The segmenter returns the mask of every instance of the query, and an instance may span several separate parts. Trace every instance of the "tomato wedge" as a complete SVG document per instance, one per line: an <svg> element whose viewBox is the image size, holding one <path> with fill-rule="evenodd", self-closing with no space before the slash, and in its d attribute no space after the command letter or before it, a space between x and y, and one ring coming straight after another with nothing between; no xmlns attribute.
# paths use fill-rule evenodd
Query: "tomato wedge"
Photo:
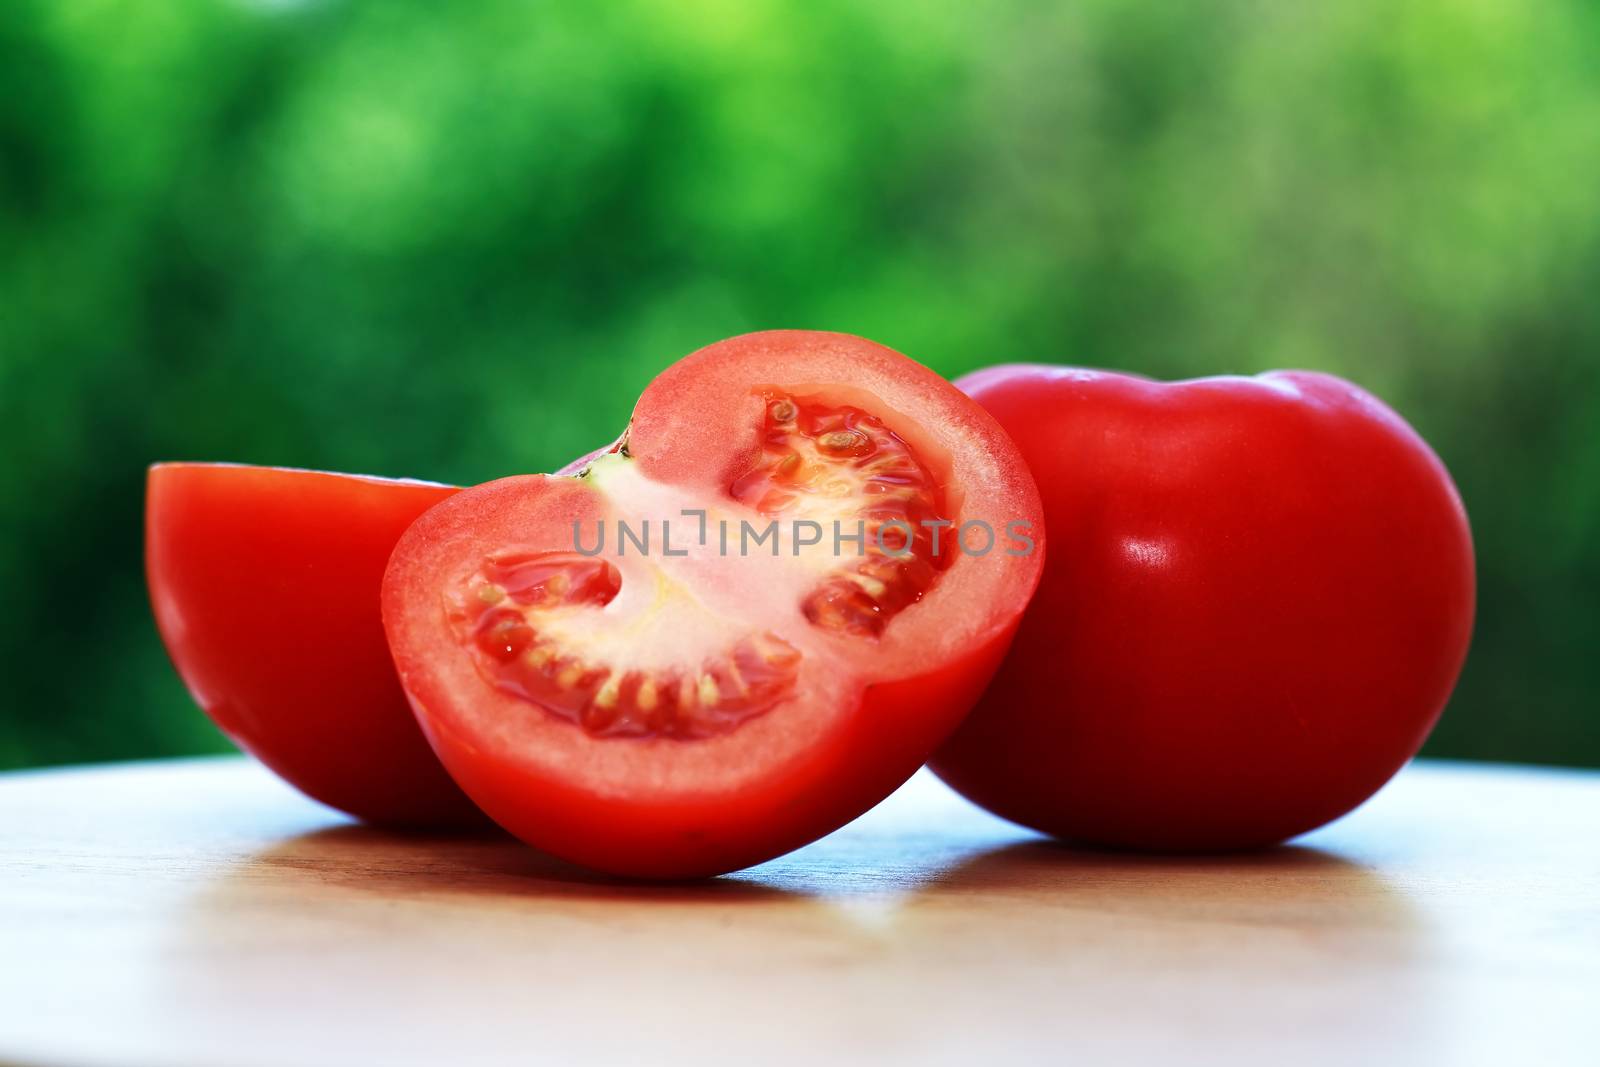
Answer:
<svg viewBox="0 0 1600 1067"><path fill-rule="evenodd" d="M381 625L378 602L383 571L397 538L416 517L457 490L437 484L298 470L221 464L171 463L151 467L147 485L147 577L156 620L170 656L197 703L226 735L304 793L330 806L374 823L410 826L482 825L484 818L452 782L422 737L398 684Z"/></svg>
<svg viewBox="0 0 1600 1067"><path fill-rule="evenodd" d="M726 340L680 360L646 388L624 437L575 476L517 476L463 491L430 510L400 538L383 584L383 616L400 676L424 730L452 776L485 812L528 843L589 867L626 875L664 878L712 875L769 859L841 826L895 789L960 722L1001 660L1041 573L1044 538L1038 494L1016 447L986 412L934 373L885 347L848 335L782 330Z"/></svg>

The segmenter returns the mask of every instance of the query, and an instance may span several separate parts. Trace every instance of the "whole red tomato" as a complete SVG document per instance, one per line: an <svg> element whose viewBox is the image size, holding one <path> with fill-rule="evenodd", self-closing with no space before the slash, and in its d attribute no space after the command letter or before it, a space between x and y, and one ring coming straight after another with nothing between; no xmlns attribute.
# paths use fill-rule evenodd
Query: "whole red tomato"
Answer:
<svg viewBox="0 0 1600 1067"><path fill-rule="evenodd" d="M431 508L399 538L383 584L383 616L400 678L428 737L454 779L497 823L538 847L584 865L631 876L678 877L714 874L766 860L833 830L879 801L911 775L960 722L997 667L1040 575L1043 545L1038 497L1021 456L991 416L948 382L902 355L857 337L805 331L776 331L726 340L679 360L644 390L624 437L568 476L522 475L467 489Z"/></svg>
<svg viewBox="0 0 1600 1067"><path fill-rule="evenodd" d="M452 782L427 745L400 689L380 621L379 590L387 560L399 536L416 517L457 490L443 485L301 470L207 463L167 463L150 468L147 491L147 576L156 619L170 656L194 698L223 732L297 788L324 803L372 822L403 825L484 824L484 818Z"/></svg>
<svg viewBox="0 0 1600 1067"><path fill-rule="evenodd" d="M1162 849L1227 849L1276 843L1334 819L1368 798L1418 750L1451 694L1468 646L1474 610L1473 550L1463 506L1440 459L1400 417L1361 388L1326 374L1292 372L1163 383L1117 374L1038 366L1001 366L975 373L956 383L994 414L1021 448L1042 492L1051 547L1043 579L1008 657L978 707L931 763L961 793L1001 816L1064 838L1116 846Z"/></svg>

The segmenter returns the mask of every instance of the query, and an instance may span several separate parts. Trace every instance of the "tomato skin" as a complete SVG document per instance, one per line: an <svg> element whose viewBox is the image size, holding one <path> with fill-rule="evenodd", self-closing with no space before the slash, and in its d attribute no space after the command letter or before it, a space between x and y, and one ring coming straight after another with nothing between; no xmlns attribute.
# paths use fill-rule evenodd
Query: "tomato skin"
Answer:
<svg viewBox="0 0 1600 1067"><path fill-rule="evenodd" d="M869 688L849 716L850 728L805 766L767 781L761 791L746 791L733 803L714 794L673 800L600 798L585 783L549 776L533 781L516 763L493 757L432 712L425 696L416 701L419 719L442 761L466 792L508 832L540 849L593 870L639 879L680 880L707 877L745 868L797 849L862 815L904 783L926 760L930 744L950 734L981 693L1010 645L1013 626L958 659L922 675Z"/></svg>
<svg viewBox="0 0 1600 1067"><path fill-rule="evenodd" d="M382 630L378 599L382 575L394 543L419 514L458 491L449 486L297 470L217 464L178 463L153 465L147 480L146 566L154 614L171 659L197 702L226 735L308 796L369 822L406 826L482 825L486 820L449 778L421 735L400 688Z"/></svg>
<svg viewBox="0 0 1600 1067"><path fill-rule="evenodd" d="M1045 536L1039 498L1020 454L992 418L943 379L899 354L859 338L802 331L778 331L721 341L668 367L641 396L623 442L567 468L591 468L584 478L534 475L503 479L469 489L430 510L407 530L393 552L383 586L383 616L396 666L424 731L455 780L501 826L535 847L596 870L631 877L670 879L711 876L765 861L833 831L888 795L956 728L1001 662L1041 571ZM1031 533L1033 552L953 559L915 601L872 637L813 624L800 593L816 584L812 572L772 555L720 562L710 547L683 562L606 553L619 569L618 593L579 644L564 644L556 655L577 657L615 677L703 662L721 646L681 646L685 631L651 620L713 618L777 637L798 653L794 688L779 703L727 730L689 738L662 735L602 736L525 698L539 683L526 673L509 692L484 665L482 645L460 628L461 599L484 563L506 549L517 559L571 555L576 528L653 513L627 511L633 499L669 499L668 516L687 503L739 518L758 514L735 494L742 476L761 462L772 391L810 398L839 389L912 445L967 520L1021 521ZM538 647L497 637L489 642L535 670L553 669ZM514 599L507 585L487 590L495 615ZM607 642L612 633L626 634L626 649ZM894 507L887 493L871 506ZM529 614L530 633L546 624Z"/></svg>
<svg viewBox="0 0 1600 1067"><path fill-rule="evenodd" d="M1420 747L1453 690L1469 644L1475 597L1473 551L1466 515L1444 465L1407 424L1371 395L1333 376L1302 371L1162 384L1118 374L1034 366L1001 366L957 381L1004 425L1027 458L1043 497L1052 554L1010 654L974 712L930 764L956 790L1002 817L1066 839L1118 847L1219 851L1269 845L1315 828L1353 809L1383 785Z"/></svg>

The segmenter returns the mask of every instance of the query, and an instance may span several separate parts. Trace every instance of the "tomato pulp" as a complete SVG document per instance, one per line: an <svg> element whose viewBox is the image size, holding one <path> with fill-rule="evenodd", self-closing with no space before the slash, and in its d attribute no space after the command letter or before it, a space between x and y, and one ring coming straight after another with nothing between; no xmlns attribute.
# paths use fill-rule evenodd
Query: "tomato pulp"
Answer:
<svg viewBox="0 0 1600 1067"><path fill-rule="evenodd" d="M146 554L148 582L156 620L169 654L193 697L222 731L293 785L323 803L375 823L420 826L483 824L484 818L452 782L425 741L400 690L378 612L381 578L396 540L416 517L457 490L443 485L298 470L221 464L171 463L151 467L147 483Z"/></svg>
<svg viewBox="0 0 1600 1067"><path fill-rule="evenodd" d="M399 540L384 582L383 613L398 671L424 729L454 779L495 821L535 846L593 868L633 876L684 877L722 873L778 855L841 826L898 787L958 723L998 665L1041 572L1044 539L1037 493L1018 452L987 412L935 374L887 348L847 335L782 330L727 340L680 360L646 388L623 438L574 476L517 476L463 491L428 512Z"/></svg>
<svg viewBox="0 0 1600 1067"><path fill-rule="evenodd" d="M1038 594L993 685L931 766L958 791L999 815L1064 838L1117 846L1165 849L1227 849L1272 844L1337 818L1369 797L1417 751L1447 701L1466 655L1474 607L1473 555L1466 515L1444 466L1400 417L1357 386L1330 376L1296 371L1165 384L1117 374L1037 366L1002 366L975 373L957 382L996 416L1021 448L1040 486L1053 548Z"/></svg>

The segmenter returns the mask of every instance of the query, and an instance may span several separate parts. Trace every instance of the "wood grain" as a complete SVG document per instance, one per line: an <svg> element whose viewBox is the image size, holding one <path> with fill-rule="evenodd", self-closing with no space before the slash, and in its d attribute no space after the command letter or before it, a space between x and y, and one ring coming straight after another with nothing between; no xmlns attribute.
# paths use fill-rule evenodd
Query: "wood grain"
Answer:
<svg viewBox="0 0 1600 1067"><path fill-rule="evenodd" d="M21 1064L200 1065L335 1063L917 1062L1600 1063L1600 775L1436 764L1414 766L1358 814L1272 853L1222 858L1155 858L1071 851L975 811L924 774L867 817L805 850L738 875L696 885L644 886L591 877L503 839L408 838L360 828L302 799L242 758L0 775L0 1060Z"/></svg>

